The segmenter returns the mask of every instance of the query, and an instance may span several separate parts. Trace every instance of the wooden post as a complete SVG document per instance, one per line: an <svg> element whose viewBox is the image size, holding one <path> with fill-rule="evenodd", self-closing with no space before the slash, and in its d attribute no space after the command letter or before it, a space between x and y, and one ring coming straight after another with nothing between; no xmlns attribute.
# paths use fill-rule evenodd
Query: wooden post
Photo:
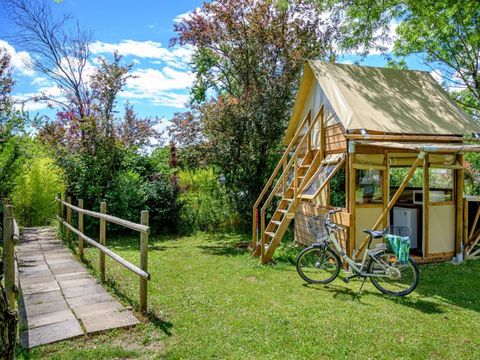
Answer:
<svg viewBox="0 0 480 360"><path fill-rule="evenodd" d="M456 179L455 177L455 181L456 191L455 193L456 213L456 222L455 251L455 255L461 253L461 248L463 228L462 222L463 220L463 203L464 181L464 172L463 168L455 170ZM463 167L463 161L464 155L459 153L458 157L458 161Z"/></svg>
<svg viewBox="0 0 480 360"><path fill-rule="evenodd" d="M11 309L15 309L15 279L14 256L14 247L13 236L14 232L13 215L13 205L4 205L3 230L3 249L4 251L3 255L4 267L4 280L7 297L8 304Z"/></svg>
<svg viewBox="0 0 480 360"><path fill-rule="evenodd" d="M390 171L389 162L389 154L387 150L385 150L384 153L384 165L385 167L383 171L382 178L382 187L383 205L383 209L384 209L388 206L389 198ZM383 223L383 227L385 228L390 225L389 224L389 218L390 217L386 216Z"/></svg>
<svg viewBox="0 0 480 360"><path fill-rule="evenodd" d="M429 156L430 155L426 154L424 159L423 170L423 200L422 204L423 208L423 243L422 256L425 260L427 258L429 250L429 220L430 198L429 192L430 186L430 182L429 169L430 171L429 162Z"/></svg>
<svg viewBox="0 0 480 360"><path fill-rule="evenodd" d="M465 199L463 201L463 235L462 240L464 248L464 252L465 254L466 243L467 245L468 239L468 201L469 200Z"/></svg>
<svg viewBox="0 0 480 360"><path fill-rule="evenodd" d="M348 240L346 241L347 255L351 257L355 248L356 242L355 211L356 198L355 200L356 186L356 172L354 166L355 146L349 144L349 150L346 169L347 177L346 181L347 185L346 200L346 204L348 211L350 214L350 224L348 232Z"/></svg>
<svg viewBox="0 0 480 360"><path fill-rule="evenodd" d="M83 238L80 236L78 236L78 251L80 259L83 259L83 255L84 245ZM83 213L79 211L78 216L78 229L82 234L84 231L84 224ZM78 199L78 207L83 210L84 202L83 204L83 199Z"/></svg>
<svg viewBox="0 0 480 360"><path fill-rule="evenodd" d="M66 221L70 226L72 221L71 222L72 211L70 207L68 206L67 205L66 212ZM70 231L67 226L66 231L66 241L69 242L70 242L70 235L71 231ZM70 206L71 204L71 197L69 196L67 196L66 201Z"/></svg>
<svg viewBox="0 0 480 360"><path fill-rule="evenodd" d="M101 245L105 246L106 244L106 221L104 218L100 218L100 226L99 241ZM99 252L99 265L101 276L101 281L105 281L105 255L100 249ZM106 214L106 202L101 202L100 207L100 211L102 214Z"/></svg>
<svg viewBox="0 0 480 360"><path fill-rule="evenodd" d="M388 214L400 196L419 165L423 160L426 154L423 152L421 152L413 164L406 176L388 204L386 209L382 213L372 228L372 230L376 230L383 222L384 217ZM367 245L368 243L369 236L366 236L359 249L357 254L360 255Z"/></svg>
<svg viewBox="0 0 480 360"><path fill-rule="evenodd" d="M63 218L62 213L61 193L58 193L57 196L57 215L59 218ZM62 224L59 220L58 223L58 227L59 233L61 232L62 228Z"/></svg>
<svg viewBox="0 0 480 360"><path fill-rule="evenodd" d="M143 271L148 272L148 233L144 232L141 232L140 237L140 267ZM140 310L143 314L147 312L147 279L140 277ZM148 226L149 222L149 211L141 211L141 224Z"/></svg>

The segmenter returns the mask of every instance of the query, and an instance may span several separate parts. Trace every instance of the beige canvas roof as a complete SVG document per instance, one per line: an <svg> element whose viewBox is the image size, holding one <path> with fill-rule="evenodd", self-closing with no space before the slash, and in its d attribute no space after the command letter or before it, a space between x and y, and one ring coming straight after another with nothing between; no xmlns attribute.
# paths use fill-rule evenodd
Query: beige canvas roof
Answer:
<svg viewBox="0 0 480 360"><path fill-rule="evenodd" d="M285 139L287 143L293 134L300 119L304 103L313 81L317 81L329 102L331 107L336 114L346 130L358 130L362 129L387 133L427 134L442 135L465 135L480 131L480 127L461 110L457 106L449 96L428 72L328 63L320 61L308 61L305 66L304 74Z"/></svg>

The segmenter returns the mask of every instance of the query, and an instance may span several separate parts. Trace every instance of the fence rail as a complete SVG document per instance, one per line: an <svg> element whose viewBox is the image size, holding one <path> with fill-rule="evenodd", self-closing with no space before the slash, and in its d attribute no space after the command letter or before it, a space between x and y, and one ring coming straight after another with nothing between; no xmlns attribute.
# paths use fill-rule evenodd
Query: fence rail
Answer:
<svg viewBox="0 0 480 360"><path fill-rule="evenodd" d="M148 211L141 211L141 223L139 224L106 214L106 203L102 202L100 212L83 209L83 199L78 199L78 206L72 205L70 196L66 198L66 201L61 199L61 195L59 193L56 198L57 204L57 219L59 222L59 226L63 225L66 229L66 239L70 242L70 231L78 236L78 250L80 258L83 260L83 241L85 241L99 250L99 265L102 282L105 280L105 254L140 277L140 287L139 291L140 309L144 314L147 310L147 281L151 279L148 270L148 238L150 231L148 224L149 218ZM114 223L136 231L140 233L140 266L136 266L106 247L106 222ZM96 218L100 219L99 241L96 241L84 234L84 226L83 215L87 215ZM78 214L78 230L72 224L72 210ZM63 207L66 207L66 217L63 219Z"/></svg>

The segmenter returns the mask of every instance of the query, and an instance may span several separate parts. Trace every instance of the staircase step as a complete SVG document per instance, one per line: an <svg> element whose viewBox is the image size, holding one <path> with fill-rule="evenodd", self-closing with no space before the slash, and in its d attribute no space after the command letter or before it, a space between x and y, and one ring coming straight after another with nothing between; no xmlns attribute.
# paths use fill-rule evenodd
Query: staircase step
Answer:
<svg viewBox="0 0 480 360"><path fill-rule="evenodd" d="M275 234L274 232L266 232L264 233L272 238L276 235Z"/></svg>
<svg viewBox="0 0 480 360"><path fill-rule="evenodd" d="M272 220L271 222L276 225L279 226L281 225L281 221Z"/></svg>
<svg viewBox="0 0 480 360"><path fill-rule="evenodd" d="M277 209L277 211L281 213L286 214L288 213L288 211L284 209Z"/></svg>

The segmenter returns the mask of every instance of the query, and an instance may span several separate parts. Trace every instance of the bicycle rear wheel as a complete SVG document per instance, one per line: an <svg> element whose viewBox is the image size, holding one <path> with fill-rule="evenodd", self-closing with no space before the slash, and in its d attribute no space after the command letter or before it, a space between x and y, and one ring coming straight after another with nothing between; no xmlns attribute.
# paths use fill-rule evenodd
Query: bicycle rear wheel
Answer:
<svg viewBox="0 0 480 360"><path fill-rule="evenodd" d="M368 272L371 274L377 274L379 275L370 277L372 284L380 291L385 294L396 296L404 296L410 294L418 286L419 280L419 271L415 262L410 258L406 264L399 263L397 258L393 252L383 251L376 254L376 260L371 257L368 267Z"/></svg>
<svg viewBox="0 0 480 360"><path fill-rule="evenodd" d="M316 283L327 284L334 280L339 274L341 266L341 261L337 254L330 249L326 248L321 248L317 246L313 247L311 246L303 250L298 256L296 262L296 268L298 273L306 282L314 284Z"/></svg>

